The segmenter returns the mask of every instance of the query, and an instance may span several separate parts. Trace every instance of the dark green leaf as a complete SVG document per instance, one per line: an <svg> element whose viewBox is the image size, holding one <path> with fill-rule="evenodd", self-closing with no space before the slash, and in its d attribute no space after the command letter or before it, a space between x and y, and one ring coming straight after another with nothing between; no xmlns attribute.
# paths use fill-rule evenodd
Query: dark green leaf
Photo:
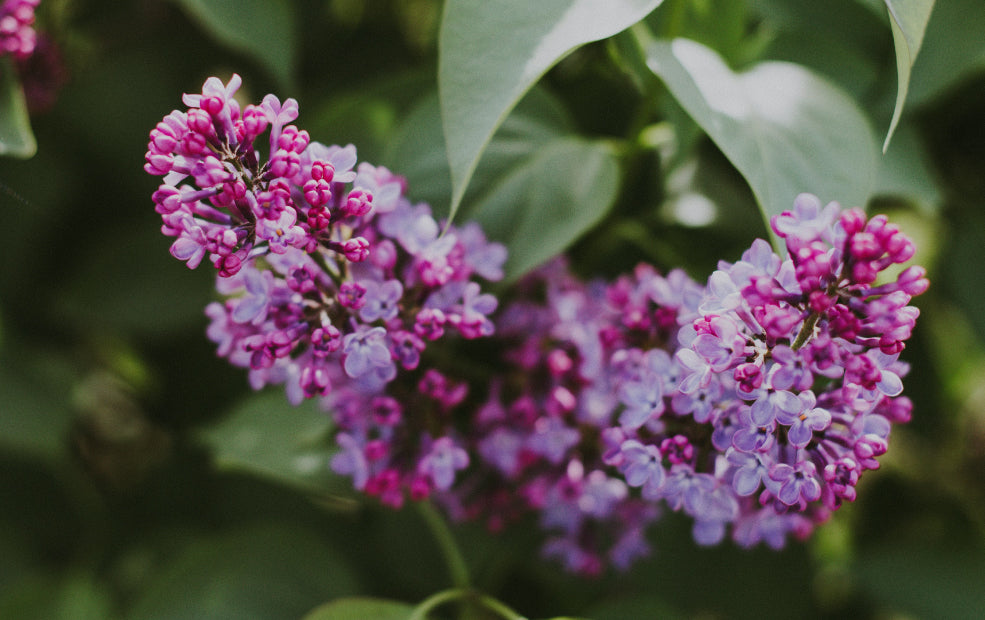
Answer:
<svg viewBox="0 0 985 620"><path fill-rule="evenodd" d="M928 167L927 154L920 140L915 127L905 122L896 131L893 144L879 160L879 170L874 190L874 196L898 198L912 203L928 213L935 212L941 199L937 185Z"/></svg>
<svg viewBox="0 0 985 620"><path fill-rule="evenodd" d="M342 478L331 473L329 466L332 443L330 436L332 426L329 414L320 410L315 400L307 400L298 407L292 406L287 400L282 387L275 387L250 397L238 405L218 424L208 429L202 436L203 440L212 447L217 463L221 467L246 471L309 490L321 492L344 485Z"/></svg>
<svg viewBox="0 0 985 620"><path fill-rule="evenodd" d="M925 618L945 618L952 620L980 618L985 605L985 591L982 587L982 578L985 573L985 554L973 545L959 549L926 548L915 542L905 547L894 545L868 550L858 561L857 575L863 587L884 603L889 612L906 613Z"/></svg>
<svg viewBox="0 0 985 620"><path fill-rule="evenodd" d="M200 25L227 46L249 55L270 71L272 75L279 79L282 86L290 86L294 76L295 30L293 4L287 0L176 0Z"/></svg>
<svg viewBox="0 0 985 620"><path fill-rule="evenodd" d="M921 53L912 68L909 99L912 105L924 103L946 91L971 75L985 70L985 38L982 34L982 26L985 22L985 3L978 0L947 0L936 5L927 26Z"/></svg>
<svg viewBox="0 0 985 620"><path fill-rule="evenodd" d="M615 154L606 144L575 138L554 140L522 166L514 170L491 188L485 198L469 214L480 222L489 237L505 242L510 252L506 267L507 279L516 278L561 252L602 219L614 202L619 189L620 173Z"/></svg>
<svg viewBox="0 0 985 620"><path fill-rule="evenodd" d="M114 616L111 614L112 602L108 593L96 585L90 576L82 574L76 574L61 578L50 576L31 578L21 582L6 590L0 601L0 618L42 618L46 620L105 620Z"/></svg>
<svg viewBox="0 0 985 620"><path fill-rule="evenodd" d="M505 243L511 253L506 265L507 279L515 278L564 250L593 225L602 219L615 199L619 184L619 171L614 152L604 144L566 136L570 126L560 106L544 92L534 88L514 110L497 132L477 169L463 206L465 218L479 220L489 238ZM430 201L439 213L446 212L450 178L440 138L440 120L435 99L425 99L404 122L386 160L393 169L407 176L412 198Z"/></svg>
<svg viewBox="0 0 985 620"><path fill-rule="evenodd" d="M486 150L470 184L462 207L466 210L488 191L493 184L511 170L523 165L526 160L551 141L571 131L570 124L561 105L544 90L534 88L521 101L503 123ZM437 96L429 96L422 99L401 123L390 142L383 162L408 179L411 199L427 201L437 214L448 214L451 182L442 131L440 110Z"/></svg>
<svg viewBox="0 0 985 620"><path fill-rule="evenodd" d="M335 600L320 606L304 616L303 620L401 620L405 620L410 617L414 610L412 605L396 601L364 597L352 597Z"/></svg>
<svg viewBox="0 0 985 620"><path fill-rule="evenodd" d="M264 524L250 526L209 539L199 540L188 545L143 592L128 617L134 620L155 620L187 618L274 620L295 620L324 600L351 594L355 589L354 580L347 566L341 562L337 553L318 537L295 524L287 525Z"/></svg>
<svg viewBox="0 0 985 620"><path fill-rule="evenodd" d="M898 80L897 96L892 120L883 145L883 153L887 150L891 139L899 121L908 92L911 71L923 41L924 35L934 4L934 0L884 0L889 14L893 35L896 57Z"/></svg>
<svg viewBox="0 0 985 620"><path fill-rule="evenodd" d="M89 240L89 249L72 268L68 287L58 298L54 309L66 323L90 331L94 328L159 336L194 325L205 326L204 309L213 297L214 270L207 264L193 272L171 256L167 248L173 240L162 236L148 214L145 227L135 231L118 227L107 230L100 236Z"/></svg>
<svg viewBox="0 0 985 620"><path fill-rule="evenodd" d="M660 4L661 0L541 0L537 2L522 0L447 0L439 40L439 82L444 131L447 145L453 191L450 214L454 216L481 155L496 129L527 90L560 59L579 46L614 35L640 20Z"/></svg>
<svg viewBox="0 0 985 620"><path fill-rule="evenodd" d="M876 171L876 146L865 115L847 95L821 77L798 65L780 62L763 62L742 73L733 73L715 52L689 39L655 42L648 51L648 65L666 84L675 97L747 180L759 204L766 222L774 215L790 209L797 194L804 192L814 193L824 201L837 200L847 205L866 205Z"/></svg>
<svg viewBox="0 0 985 620"><path fill-rule="evenodd" d="M49 351L39 352L25 348L5 345L0 358L0 447L33 456L55 459L66 454L67 439L72 413L69 403L73 377L64 360Z"/></svg>
<svg viewBox="0 0 985 620"><path fill-rule="evenodd" d="M33 156L37 149L37 145L31 128L23 91L17 79L12 61L8 58L2 58L0 62L0 156L5 155L21 158L28 158Z"/></svg>

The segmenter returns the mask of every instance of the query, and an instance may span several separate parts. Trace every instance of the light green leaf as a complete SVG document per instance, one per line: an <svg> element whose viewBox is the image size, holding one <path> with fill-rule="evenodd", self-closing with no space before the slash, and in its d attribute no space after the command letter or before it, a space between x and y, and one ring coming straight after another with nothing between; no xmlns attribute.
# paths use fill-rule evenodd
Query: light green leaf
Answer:
<svg viewBox="0 0 985 620"><path fill-rule="evenodd" d="M224 468L243 470L311 491L325 492L333 487L337 489L345 482L342 478L331 473L329 466L332 443L330 436L332 424L328 414L320 410L315 400L307 400L297 407L292 406L287 400L282 388L277 387L251 396L235 407L220 423L203 433L202 438L213 450L217 464Z"/></svg>
<svg viewBox="0 0 985 620"><path fill-rule="evenodd" d="M365 597L349 597L335 600L320 606L304 616L302 620L358 620L362 619L385 620L405 620L411 616L414 610L413 606L402 602Z"/></svg>
<svg viewBox="0 0 985 620"><path fill-rule="evenodd" d="M660 4L661 0L449 0L445 6L439 39L439 85L442 115L453 189L450 212L453 218L481 155L496 129L527 90L559 60L579 46L614 35L640 20Z"/></svg>
<svg viewBox="0 0 985 620"><path fill-rule="evenodd" d="M934 4L934 0L885 0L891 23L897 63L898 85L896 103L890 126L883 145L883 153L887 151L891 139L899 121L909 88L911 70L921 46Z"/></svg>
<svg viewBox="0 0 985 620"><path fill-rule="evenodd" d="M185 618L276 620L295 620L322 601L352 593L357 588L351 572L334 549L313 533L295 524L273 524L265 523L245 527L213 537L194 541L181 551L144 590L127 617L133 620L159 620Z"/></svg>
<svg viewBox="0 0 985 620"><path fill-rule="evenodd" d="M0 156L5 155L21 158L29 158L33 156L37 149L36 141L32 131L22 88L17 79L12 61L8 58L0 59Z"/></svg>
<svg viewBox="0 0 985 620"><path fill-rule="evenodd" d="M848 205L864 206L869 197L876 170L876 144L866 117L851 98L823 78L801 66L782 62L763 62L741 73L733 73L715 52L692 40L656 41L648 50L648 67L665 82L676 99L705 131L748 182L760 206L767 228L770 217L791 208L797 194L809 191L825 201L836 200Z"/></svg>
<svg viewBox="0 0 985 620"><path fill-rule="evenodd" d="M515 169L494 186L470 213L471 217L480 222L488 237L504 242L510 250L506 266L507 280L516 278L561 252L603 218L617 197L620 180L619 167L614 153L606 144L571 137L552 141L521 167Z"/></svg>
<svg viewBox="0 0 985 620"><path fill-rule="evenodd" d="M252 57L271 72L284 87L290 87L294 76L295 30L293 4L287 0L176 0L202 27L227 46Z"/></svg>

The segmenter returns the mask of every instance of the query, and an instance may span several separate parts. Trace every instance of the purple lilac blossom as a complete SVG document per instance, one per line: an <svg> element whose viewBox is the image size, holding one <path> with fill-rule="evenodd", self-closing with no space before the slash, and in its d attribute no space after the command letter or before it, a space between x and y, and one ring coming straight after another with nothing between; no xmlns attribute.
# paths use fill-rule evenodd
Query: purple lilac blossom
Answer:
<svg viewBox="0 0 985 620"><path fill-rule="evenodd" d="M434 342L455 335L469 339L492 335L494 327L489 317L498 303L475 279L501 279L506 247L489 241L476 223L462 229L436 221L426 204L412 204L406 196L407 181L384 168L358 162L355 146L323 146L293 124L300 114L297 101L267 95L259 105L243 105L234 97L243 81L235 74L227 83L209 77L199 94L184 94L185 110L173 110L151 131L144 170L164 180L152 196L166 235L174 238L170 253L192 268L211 262L217 273L216 288L225 300L208 305L208 337L218 345L218 354L234 365L249 369L249 382L255 389L283 383L290 402L319 397L336 421L339 452L330 464L337 473L350 477L355 487L393 506L449 489L470 460L459 437L445 424L450 410L463 402L469 387L425 366L426 349ZM435 429L424 438L421 429Z"/></svg>
<svg viewBox="0 0 985 620"><path fill-rule="evenodd" d="M722 262L703 288L676 270L665 277L645 265L611 283L579 281L557 260L520 282L516 300L498 315L496 341L506 343L506 370L496 375L497 386L479 410L497 413L480 417L471 429L473 462L461 485L438 497L455 517L485 519L494 530L527 512L539 513L548 538L543 552L575 572L596 573L608 565L620 567L650 551L642 535L663 508L685 513L694 520L693 536L700 545L716 544L729 535L740 546L783 547L790 537L804 538L845 501L854 501L859 478L886 452L892 424L909 421L912 404L900 394L907 365L898 359L919 313L909 302L928 287L923 269L910 266L895 279L877 283L876 274L913 256L913 244L882 216L871 217L803 194L792 210L774 218L774 231L788 243L785 257L758 239L736 264ZM601 501L585 491L588 477L623 480L626 490ZM574 406L558 407L558 390L574 399Z"/></svg>

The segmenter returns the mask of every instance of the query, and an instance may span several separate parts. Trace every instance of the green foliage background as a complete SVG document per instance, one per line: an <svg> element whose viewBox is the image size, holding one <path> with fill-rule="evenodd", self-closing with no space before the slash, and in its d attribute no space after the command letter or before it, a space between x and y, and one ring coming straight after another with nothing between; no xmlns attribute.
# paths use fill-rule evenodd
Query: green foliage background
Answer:
<svg viewBox="0 0 985 620"><path fill-rule="evenodd" d="M70 77L52 109L29 117L9 63L0 72L0 313L0 618L318 618L407 618L419 603L470 578L465 605L436 605L433 617L733 618L850 617L979 618L985 604L985 281L977 273L985 261L985 6L981 1L809 0L263 0L43 0L38 25L60 45ZM443 530L427 510L386 511L363 502L327 471L329 423L313 406L290 408L278 390L253 394L243 373L215 358L202 310L213 294L210 270L189 271L170 257L149 197L158 182L141 171L149 129L212 74L227 79L233 71L244 76L244 98L256 102L269 91L301 102L299 125L322 143L356 143L361 157L408 176L412 196L461 219L474 218L511 248L511 278L565 249L583 274L612 276L646 259L664 270L680 265L703 281L719 259L734 260L800 190L889 213L916 240L933 285L916 303L923 313L904 357L913 365L905 390L915 403L914 420L895 432L881 470L867 475L858 496L809 540L780 551L696 547L684 522L667 517L654 534L655 555L627 573L580 580L539 559L533 521L495 537L472 525Z"/></svg>

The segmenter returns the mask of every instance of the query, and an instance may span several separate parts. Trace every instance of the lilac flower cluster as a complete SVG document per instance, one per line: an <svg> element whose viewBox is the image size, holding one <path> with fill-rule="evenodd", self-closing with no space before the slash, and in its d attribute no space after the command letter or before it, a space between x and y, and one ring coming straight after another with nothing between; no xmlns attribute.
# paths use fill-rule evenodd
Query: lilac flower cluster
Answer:
<svg viewBox="0 0 985 620"><path fill-rule="evenodd" d="M641 534L659 505L694 519L693 536L699 544L716 544L729 533L737 544L782 547L789 535L804 537L844 501L854 501L859 478L886 450L891 425L909 420L912 404L900 394L907 365L897 360L919 313L908 302L928 287L923 268L911 266L886 283L875 284L879 272L913 257L914 245L881 215L869 219L859 210L841 211L835 202L823 207L815 196L800 195L793 209L773 219L773 229L786 243L788 256L778 257L766 242L758 239L736 264L722 263L703 288L677 270L664 277L646 265L612 283L579 283L558 263L534 275L525 292L501 314L497 339L513 343L507 353L511 369L502 375L473 424L476 468L448 502L456 516L484 516L496 524L502 515L536 511L551 536L544 551L560 557L570 570L592 573L608 562L620 568L647 550Z"/></svg>
<svg viewBox="0 0 985 620"><path fill-rule="evenodd" d="M35 11L41 0L4 0L0 5L0 57L9 55L18 60L25 59L33 53L36 45L36 34L33 26L35 19Z"/></svg>
<svg viewBox="0 0 985 620"><path fill-rule="evenodd" d="M503 245L488 242L477 224L441 229L427 205L414 205L404 197L405 182L385 168L356 163L356 149L312 143L307 133L291 124L298 116L298 103L267 95L259 106L241 107L233 97L242 80L235 74L227 85L209 77L200 94L184 95L188 111L172 111L150 134L145 171L165 178L152 198L163 220L162 233L175 238L170 253L195 269L207 256L218 272L217 289L226 300L208 305L208 337L218 344L218 354L248 371L255 389L268 384L285 384L288 399L295 404L306 398L323 397L336 414L341 453L334 467L353 476L356 486L398 505L405 489L422 498L434 488L449 488L454 471L465 467L469 459L451 436L423 434L426 415L407 408L407 401L386 396L387 386L401 375L400 386L419 384L417 396L448 408L456 398L452 389L432 372L417 371L428 345L452 332L468 340L492 334L496 298L483 292L475 279L499 280L506 255ZM407 421L421 440L414 456L387 453L395 427ZM259 147L258 140L269 128L269 149Z"/></svg>
<svg viewBox="0 0 985 620"><path fill-rule="evenodd" d="M543 551L577 573L596 574L609 565L624 568L649 551L645 531L667 509L689 516L699 544L716 544L729 535L738 545L782 547L790 536L805 537L845 501L853 501L861 474L878 467L893 424L907 422L913 405L900 393L907 365L898 359L919 313L909 302L929 286L922 267L908 267L893 277L880 274L913 258L914 244L886 219L800 195L791 210L773 218L772 229L787 247L782 257L759 239L734 264L722 262L703 287L677 269L663 276L647 264L611 282L579 280L558 258L517 284L510 304L496 315L498 301L475 281L501 279L506 248L488 241L477 224L441 227L427 206L408 201L404 180L387 169L357 162L354 147L325 147L291 123L299 116L297 102L266 95L261 104L242 107L233 97L241 81L235 74L226 86L214 77L152 130L144 169L165 179L153 196L174 256L194 268L207 258L218 272L217 288L225 300L208 305L209 337L231 364L248 369L253 388L283 383L291 403L318 397L335 420L337 449L330 466L361 491L392 507L431 497L455 519L482 519L493 531L532 513L549 535ZM480 352L449 349L451 332L470 344L483 340Z"/></svg>

